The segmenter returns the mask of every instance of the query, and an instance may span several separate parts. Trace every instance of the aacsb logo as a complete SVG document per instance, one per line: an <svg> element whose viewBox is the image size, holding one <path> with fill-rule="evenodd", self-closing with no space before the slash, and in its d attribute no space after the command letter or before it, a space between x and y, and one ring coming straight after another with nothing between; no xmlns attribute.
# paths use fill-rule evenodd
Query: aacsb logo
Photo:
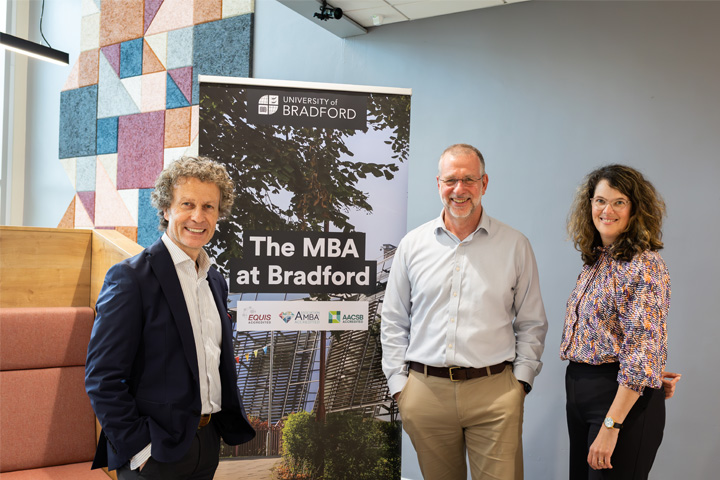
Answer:
<svg viewBox="0 0 720 480"><path fill-rule="evenodd" d="M263 95L258 102L258 114L263 115L271 115L275 113L278 109L279 101L279 95Z"/></svg>
<svg viewBox="0 0 720 480"><path fill-rule="evenodd" d="M286 323L289 323L293 316L293 312L292 311L289 311L285 312L280 312L279 316L280 316L282 320Z"/></svg>
<svg viewBox="0 0 720 480"><path fill-rule="evenodd" d="M339 311L329 311L329 322L327 323L340 323L341 312Z"/></svg>

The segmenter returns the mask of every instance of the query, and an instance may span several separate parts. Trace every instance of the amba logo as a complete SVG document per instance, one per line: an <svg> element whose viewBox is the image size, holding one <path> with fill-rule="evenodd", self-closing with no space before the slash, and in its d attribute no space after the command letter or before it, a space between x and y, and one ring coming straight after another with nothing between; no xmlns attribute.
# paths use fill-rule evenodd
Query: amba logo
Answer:
<svg viewBox="0 0 720 480"><path fill-rule="evenodd" d="M329 311L329 319L328 323L340 323L341 313L340 311Z"/></svg>

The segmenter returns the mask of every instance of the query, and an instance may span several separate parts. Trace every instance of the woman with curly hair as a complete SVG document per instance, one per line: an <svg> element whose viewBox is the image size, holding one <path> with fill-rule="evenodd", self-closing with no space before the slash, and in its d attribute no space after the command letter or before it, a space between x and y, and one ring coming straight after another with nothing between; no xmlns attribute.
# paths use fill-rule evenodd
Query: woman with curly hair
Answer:
<svg viewBox="0 0 720 480"><path fill-rule="evenodd" d="M658 251L663 247L661 228L666 205L651 183L637 170L623 165L609 165L590 172L577 192L568 220L568 232L585 263L567 303L560 353L561 359L569 361L566 374L567 420L570 439L570 479L647 479L663 435L665 419L665 397L671 397L679 375L664 372L667 354L666 319L670 303L670 279L667 267Z"/></svg>

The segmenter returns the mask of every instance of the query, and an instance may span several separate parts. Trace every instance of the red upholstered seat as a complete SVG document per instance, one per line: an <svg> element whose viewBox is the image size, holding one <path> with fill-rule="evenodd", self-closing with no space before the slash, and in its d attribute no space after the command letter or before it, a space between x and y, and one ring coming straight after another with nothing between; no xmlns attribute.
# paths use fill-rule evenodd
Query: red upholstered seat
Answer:
<svg viewBox="0 0 720 480"><path fill-rule="evenodd" d="M39 479L48 478L77 480L109 477L101 470L91 471L90 467L95 449L95 420L84 386L84 363L94 317L94 311L88 307L64 307L60 308L0 308L0 432L0 471L3 479L26 478Z"/></svg>
<svg viewBox="0 0 720 480"><path fill-rule="evenodd" d="M101 470L91 470L91 466L92 462L86 462L82 463L77 463L73 464L10 472L2 472L2 480L56 480L60 479L85 480L107 480L109 477Z"/></svg>

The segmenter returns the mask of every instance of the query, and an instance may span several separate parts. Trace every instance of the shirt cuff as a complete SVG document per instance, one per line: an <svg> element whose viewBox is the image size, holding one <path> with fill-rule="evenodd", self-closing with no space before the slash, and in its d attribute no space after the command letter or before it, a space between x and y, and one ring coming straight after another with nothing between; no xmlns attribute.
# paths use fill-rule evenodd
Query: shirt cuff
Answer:
<svg viewBox="0 0 720 480"><path fill-rule="evenodd" d="M130 470L137 470L145 462L151 457L151 442L146 447L131 458L130 465Z"/></svg>
<svg viewBox="0 0 720 480"><path fill-rule="evenodd" d="M534 382L535 375L535 371L525 365L521 365L515 364L513 367L513 373L519 381L523 381L527 383L532 387Z"/></svg>
<svg viewBox="0 0 720 480"><path fill-rule="evenodd" d="M401 391L404 387L408 380L408 376L401 374L396 374L388 379L388 386L391 397L392 396Z"/></svg>

